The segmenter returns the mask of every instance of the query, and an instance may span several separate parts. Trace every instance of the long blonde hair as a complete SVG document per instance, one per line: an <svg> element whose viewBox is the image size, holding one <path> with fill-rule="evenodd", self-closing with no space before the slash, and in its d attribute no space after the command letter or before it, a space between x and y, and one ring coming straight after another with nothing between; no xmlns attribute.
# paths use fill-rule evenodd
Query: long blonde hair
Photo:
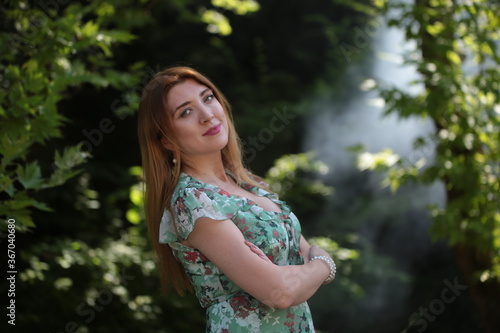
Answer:
<svg viewBox="0 0 500 333"><path fill-rule="evenodd" d="M169 210L174 218L174 227L176 231L175 218L171 205L171 199L181 172L181 154L177 139L172 134L172 120L167 111L167 96L170 89L177 84L188 79L192 79L212 90L215 97L221 104L228 120L228 144L222 149L222 158L224 166L234 177L239 182L244 182L257 185L252 176L243 166L240 140L235 130L230 106L227 100L217 87L206 77L192 68L188 67L171 67L157 73L144 88L139 106L138 121L138 134L142 158L143 175L145 183L145 213L153 248L157 256L160 273L162 291L166 292L172 286L180 295L184 295L186 290L192 291L192 287L180 263L175 259L169 246L159 243L159 228L162 215L165 209ZM161 142L161 138L166 138L174 149L168 151ZM172 159L176 159L177 163L172 163Z"/></svg>

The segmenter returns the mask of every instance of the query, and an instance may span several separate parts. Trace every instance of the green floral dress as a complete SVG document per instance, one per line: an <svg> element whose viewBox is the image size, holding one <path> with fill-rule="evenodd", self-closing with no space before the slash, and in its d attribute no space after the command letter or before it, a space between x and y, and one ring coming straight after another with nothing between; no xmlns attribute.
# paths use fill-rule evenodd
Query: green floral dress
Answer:
<svg viewBox="0 0 500 333"><path fill-rule="evenodd" d="M300 244L301 228L298 220L287 205L274 194L248 184L242 184L243 188L257 195L267 197L278 205L281 209L279 213L265 211L254 202L246 198L231 194L216 186L202 182L182 172L180 178L172 198L172 204L175 212L179 237L184 241L193 229L195 221L202 216L217 220L231 219L241 231L245 238L257 246L277 265L303 265L303 259L300 255ZM175 257L181 262L192 284L201 306L207 310L207 332L257 332L261 333L274 332L315 332L309 307L306 302L286 309L273 309L260 302L236 285L199 251L183 245L177 237L169 214L166 209L160 224L160 243L169 244Z"/></svg>

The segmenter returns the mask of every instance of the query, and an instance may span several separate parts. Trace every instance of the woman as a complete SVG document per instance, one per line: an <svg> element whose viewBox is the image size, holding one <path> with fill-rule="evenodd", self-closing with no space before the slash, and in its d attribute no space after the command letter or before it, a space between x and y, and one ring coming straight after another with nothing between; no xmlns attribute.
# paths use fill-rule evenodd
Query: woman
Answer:
<svg viewBox="0 0 500 333"><path fill-rule="evenodd" d="M207 332L313 332L314 329L307 301L323 283L333 280L335 273L335 265L327 253L316 246L310 246L301 235L299 222L287 205L267 190L265 185L243 167L239 142L233 123L228 102L212 82L190 67L173 67L157 73L144 89L139 111L138 128L146 188L145 205L146 217L155 251L158 256L163 288L173 286L181 296L187 290L194 290L201 304L207 311Z"/></svg>

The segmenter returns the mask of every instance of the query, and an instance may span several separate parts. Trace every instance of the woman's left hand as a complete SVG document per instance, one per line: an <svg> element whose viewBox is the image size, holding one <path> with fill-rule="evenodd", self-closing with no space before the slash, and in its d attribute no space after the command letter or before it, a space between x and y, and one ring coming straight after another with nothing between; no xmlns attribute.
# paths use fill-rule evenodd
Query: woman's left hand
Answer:
<svg viewBox="0 0 500 333"><path fill-rule="evenodd" d="M248 240L244 240L246 246L247 245L253 253L257 254L259 257L266 261L272 262L271 261L267 256L266 256L262 250Z"/></svg>

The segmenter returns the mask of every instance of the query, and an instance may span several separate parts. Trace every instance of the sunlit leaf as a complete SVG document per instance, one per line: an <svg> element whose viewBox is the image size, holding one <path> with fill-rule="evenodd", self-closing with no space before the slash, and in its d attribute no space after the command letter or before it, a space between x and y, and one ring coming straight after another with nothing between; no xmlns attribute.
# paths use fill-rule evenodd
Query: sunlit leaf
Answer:
<svg viewBox="0 0 500 333"><path fill-rule="evenodd" d="M19 182L27 189L35 188L41 184L43 180L41 175L41 171L37 161L35 161L25 165L24 168L22 165L18 165L17 172Z"/></svg>
<svg viewBox="0 0 500 333"><path fill-rule="evenodd" d="M452 62L457 65L460 65L461 63L461 59L459 55L455 52L451 51L448 51L447 54L448 59Z"/></svg>
<svg viewBox="0 0 500 333"><path fill-rule="evenodd" d="M207 30L211 33L215 34L219 34L223 36L229 35L233 32L231 26L227 17L217 11L213 10L205 10L201 16L201 20L207 24Z"/></svg>
<svg viewBox="0 0 500 333"><path fill-rule="evenodd" d="M250 12L254 12L259 10L260 6L258 2L254 0L212 0L212 5L219 7L232 11L239 15L244 15Z"/></svg>
<svg viewBox="0 0 500 333"><path fill-rule="evenodd" d="M130 188L130 195L129 195L131 202L138 206L142 205L143 201L143 191L139 188L137 186Z"/></svg>
<svg viewBox="0 0 500 333"><path fill-rule="evenodd" d="M129 222L133 224L138 224L141 220L140 216L137 210L135 209L129 209L126 214L126 217Z"/></svg>
<svg viewBox="0 0 500 333"><path fill-rule="evenodd" d="M435 22L434 24L430 24L426 25L426 29L428 33L434 36L436 36L441 33L444 29L445 27L443 23L441 22Z"/></svg>
<svg viewBox="0 0 500 333"><path fill-rule="evenodd" d="M98 31L99 27L96 23L92 21L88 21L80 30L80 32L82 35L82 37L91 37L95 35Z"/></svg>

